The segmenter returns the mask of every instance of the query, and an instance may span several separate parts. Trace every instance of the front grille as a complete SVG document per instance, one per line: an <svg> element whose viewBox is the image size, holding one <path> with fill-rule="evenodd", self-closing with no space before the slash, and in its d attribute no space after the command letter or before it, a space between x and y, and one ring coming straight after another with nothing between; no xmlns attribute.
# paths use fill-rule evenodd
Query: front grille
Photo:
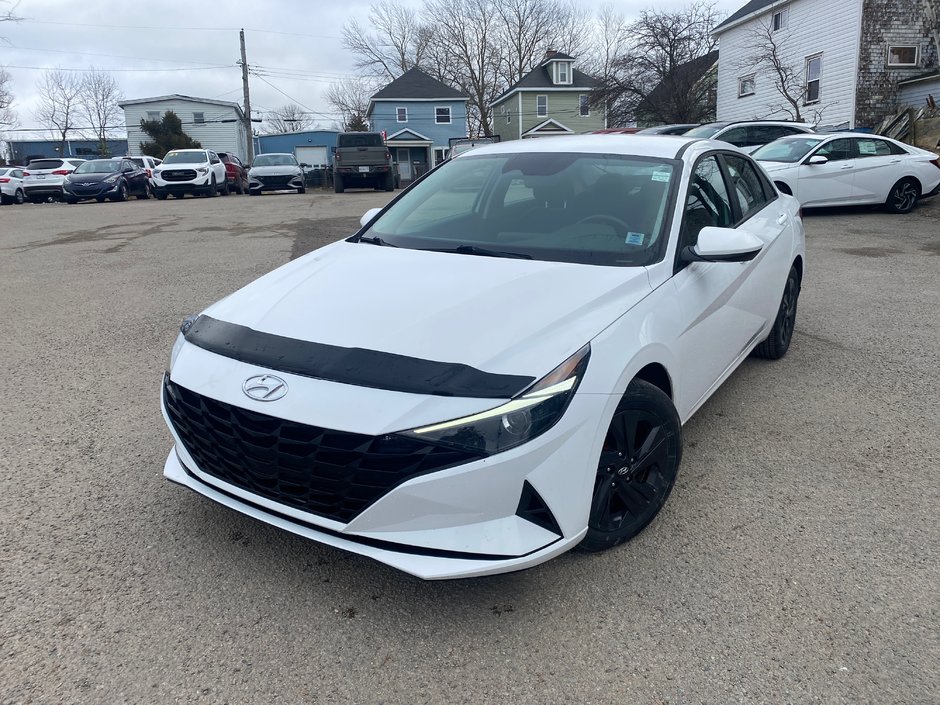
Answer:
<svg viewBox="0 0 940 705"><path fill-rule="evenodd" d="M395 435L372 436L327 429L272 417L205 397L173 383L167 374L164 385L164 400L169 417L181 440L201 471L252 493L294 508L346 523L392 489L411 477L478 460L482 455L449 449Z"/></svg>
<svg viewBox="0 0 940 705"><path fill-rule="evenodd" d="M269 176L255 177L266 187L272 188L281 187L286 187L290 181L298 177L291 175L285 176Z"/></svg>
<svg viewBox="0 0 940 705"><path fill-rule="evenodd" d="M175 170L165 170L161 172L161 178L165 181L189 181L197 178L197 174L195 170L189 169L179 169Z"/></svg>

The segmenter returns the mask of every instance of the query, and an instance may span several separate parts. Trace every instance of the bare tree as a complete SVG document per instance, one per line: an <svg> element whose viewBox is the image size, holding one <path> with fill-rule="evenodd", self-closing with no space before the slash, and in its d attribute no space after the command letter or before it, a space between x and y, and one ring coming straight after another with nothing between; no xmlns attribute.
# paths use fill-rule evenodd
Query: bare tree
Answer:
<svg viewBox="0 0 940 705"><path fill-rule="evenodd" d="M264 119L263 134L271 134L297 132L309 129L314 123L313 117L297 104L292 103L281 106L266 114Z"/></svg>
<svg viewBox="0 0 940 705"><path fill-rule="evenodd" d="M376 82L371 79L360 77L346 77L335 83L331 84L327 91L327 100L336 112L341 115L342 129L351 132L353 127L359 127L365 123L365 117L368 110L370 98L376 91Z"/></svg>
<svg viewBox="0 0 940 705"><path fill-rule="evenodd" d="M103 155L108 155L107 138L123 121L123 113L118 103L123 98L123 94L117 82L111 74L93 68L82 75L79 99L81 118L91 130L98 141L99 152Z"/></svg>
<svg viewBox="0 0 940 705"><path fill-rule="evenodd" d="M713 52L717 43L710 33L721 18L713 3L707 0L696 0L685 8L677 11L644 10L638 19L627 26L626 35L621 41L626 48L610 65L610 74L605 77L594 98L595 103L602 102L608 105L608 122L613 125L625 124L640 117L651 122L699 122L710 112L709 97L714 93L709 81L701 81L701 74L691 70L693 62L707 62L704 58Z"/></svg>
<svg viewBox="0 0 940 705"><path fill-rule="evenodd" d="M13 109L12 76L0 66L0 130L12 127L17 123L16 115Z"/></svg>
<svg viewBox="0 0 940 705"><path fill-rule="evenodd" d="M411 68L422 64L431 38L431 31L421 24L414 10L392 0L380 0L370 9L369 20L371 31L364 28L354 19L343 27L343 46L357 57L356 67L372 75L392 80Z"/></svg>
<svg viewBox="0 0 940 705"><path fill-rule="evenodd" d="M36 119L45 127L56 133L60 140L60 154L65 155L68 136L75 128L81 116L81 106L82 80L79 74L57 69L45 71L37 86L39 102L35 112Z"/></svg>

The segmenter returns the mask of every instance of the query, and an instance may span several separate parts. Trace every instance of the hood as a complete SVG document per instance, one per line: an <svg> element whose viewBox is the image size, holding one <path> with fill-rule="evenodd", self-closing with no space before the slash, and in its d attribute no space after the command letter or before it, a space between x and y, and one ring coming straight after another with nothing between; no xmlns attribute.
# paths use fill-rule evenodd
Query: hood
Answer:
<svg viewBox="0 0 940 705"><path fill-rule="evenodd" d="M98 183L103 181L106 179L120 174L120 172L111 172L109 173L97 173L77 174L73 173L67 176L70 183Z"/></svg>
<svg viewBox="0 0 940 705"><path fill-rule="evenodd" d="M266 166L252 167L249 171L250 176L264 176L301 174L302 170L299 166L289 165L275 165L271 166Z"/></svg>
<svg viewBox="0 0 940 705"><path fill-rule="evenodd" d="M798 165L798 163L793 163L769 161L761 161L757 162L763 167L766 172L771 173L791 168Z"/></svg>
<svg viewBox="0 0 940 705"><path fill-rule="evenodd" d="M646 269L586 265L430 252L358 243L339 242L314 252L264 276L206 310L205 315L265 333L321 344L383 352L440 362L464 364L491 373L542 377L651 292Z"/></svg>

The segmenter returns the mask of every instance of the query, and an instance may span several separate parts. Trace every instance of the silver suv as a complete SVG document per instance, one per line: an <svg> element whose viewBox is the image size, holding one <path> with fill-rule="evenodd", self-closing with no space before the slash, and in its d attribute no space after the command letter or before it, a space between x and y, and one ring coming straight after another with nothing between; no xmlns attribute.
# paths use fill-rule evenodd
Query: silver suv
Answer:
<svg viewBox="0 0 940 705"><path fill-rule="evenodd" d="M63 193L63 184L66 176L71 173L86 160L75 158L46 158L31 160L24 171L23 189L27 198L34 203L39 203L50 199L61 200Z"/></svg>
<svg viewBox="0 0 940 705"><path fill-rule="evenodd" d="M691 129L684 133L684 136L719 140L733 145L748 153L754 152L757 148L784 136L801 133L815 133L814 127L807 123L784 121L761 120L753 121L719 122L702 125Z"/></svg>

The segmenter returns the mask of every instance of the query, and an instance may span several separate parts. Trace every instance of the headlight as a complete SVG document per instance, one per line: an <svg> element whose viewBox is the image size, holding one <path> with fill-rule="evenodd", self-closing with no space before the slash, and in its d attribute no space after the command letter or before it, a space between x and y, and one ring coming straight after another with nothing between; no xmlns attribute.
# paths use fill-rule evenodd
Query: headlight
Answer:
<svg viewBox="0 0 940 705"><path fill-rule="evenodd" d="M551 372L514 399L496 408L469 416L402 432L399 435L466 450L492 454L504 451L526 442L544 433L560 419L574 394L586 368L590 354L590 346L586 345Z"/></svg>
<svg viewBox="0 0 940 705"><path fill-rule="evenodd" d="M120 175L119 174L115 174L103 179L107 183L114 183L119 179Z"/></svg>
<svg viewBox="0 0 940 705"><path fill-rule="evenodd" d="M152 172L152 173L154 177L158 177L161 176L162 172L162 170L158 169L154 169Z"/></svg>
<svg viewBox="0 0 940 705"><path fill-rule="evenodd" d="M171 351L168 370L171 372L179 353L185 342L185 335L198 318L198 314L187 316L180 325L180 332L175 341Z"/></svg>
<svg viewBox="0 0 940 705"><path fill-rule="evenodd" d="M197 173L204 175L208 174L209 170L209 167L201 167L197 169Z"/></svg>

